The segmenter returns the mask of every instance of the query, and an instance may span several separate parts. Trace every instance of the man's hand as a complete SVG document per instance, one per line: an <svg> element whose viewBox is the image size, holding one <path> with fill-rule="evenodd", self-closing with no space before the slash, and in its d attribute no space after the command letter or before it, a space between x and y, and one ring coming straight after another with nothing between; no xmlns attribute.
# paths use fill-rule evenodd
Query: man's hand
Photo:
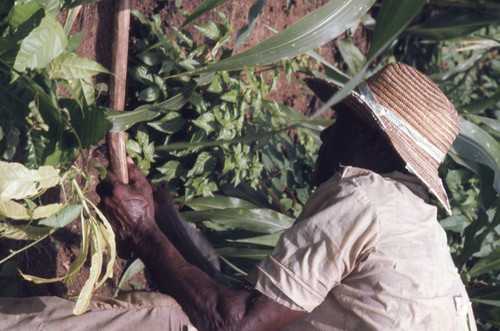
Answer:
<svg viewBox="0 0 500 331"><path fill-rule="evenodd" d="M134 165L132 160L128 159L129 184L123 184L116 176L113 172L109 171L104 181L99 185L98 192L101 197L101 205L109 219L119 240L127 245L136 241L137 235L145 231L157 229L154 218L154 205L152 188L138 167Z"/></svg>

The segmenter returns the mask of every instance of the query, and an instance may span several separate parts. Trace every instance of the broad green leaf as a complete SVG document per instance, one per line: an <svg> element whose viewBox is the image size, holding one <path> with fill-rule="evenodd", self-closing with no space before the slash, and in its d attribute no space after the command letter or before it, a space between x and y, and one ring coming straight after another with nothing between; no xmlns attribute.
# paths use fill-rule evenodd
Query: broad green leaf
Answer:
<svg viewBox="0 0 500 331"><path fill-rule="evenodd" d="M256 208L255 205L247 201L237 198L227 196L219 195L215 195L212 197L201 197L193 199L187 202L186 205L196 211L200 211L214 209L221 209L234 208L247 209Z"/></svg>
<svg viewBox="0 0 500 331"><path fill-rule="evenodd" d="M74 106L69 109L71 117L71 124L77 134L78 134L79 140L83 148L89 148L99 143L104 138L106 134L111 128L112 124L107 120L106 113L106 109L94 105L82 108ZM90 131L89 128L93 128Z"/></svg>
<svg viewBox="0 0 500 331"><path fill-rule="evenodd" d="M45 227L41 227L26 225L13 225L2 222L0 222L0 237L18 240L37 240L46 236L52 233L56 230L55 228Z"/></svg>
<svg viewBox="0 0 500 331"><path fill-rule="evenodd" d="M18 264L14 261L8 261L4 263L3 263L1 268L0 271L0 277L6 278L10 278L16 276L18 273Z"/></svg>
<svg viewBox="0 0 500 331"><path fill-rule="evenodd" d="M417 14L425 3L425 0L385 0L378 14L377 21L374 30L367 62L360 71L335 94L310 118L316 118L320 116L329 108L333 106L345 98L361 81L373 60L385 50L406 27Z"/></svg>
<svg viewBox="0 0 500 331"><path fill-rule="evenodd" d="M57 17L57 16L60 12L61 4L62 6L62 1L58 0L36 0L38 4L52 15L52 16Z"/></svg>
<svg viewBox="0 0 500 331"><path fill-rule="evenodd" d="M499 119L495 119L483 116L471 115L468 116L471 117L471 118L488 126L494 130L496 131L500 131L500 121Z"/></svg>
<svg viewBox="0 0 500 331"><path fill-rule="evenodd" d="M8 15L9 24L14 28L16 28L20 25L25 22L36 12L41 9L36 0L25 0L23 1L16 1L15 5L11 9Z"/></svg>
<svg viewBox="0 0 500 331"><path fill-rule="evenodd" d="M179 30L186 26L197 19L199 17L205 13L228 1L229 0L205 0L200 4L199 4L197 8L188 16L179 29Z"/></svg>
<svg viewBox="0 0 500 331"><path fill-rule="evenodd" d="M49 79L63 79L69 81L75 79L88 79L100 73L111 73L104 67L95 61L82 57L70 52L65 52L50 62L47 68L47 71Z"/></svg>
<svg viewBox="0 0 500 331"><path fill-rule="evenodd" d="M39 222L40 225L45 225L45 226L62 228L68 224L80 215L82 208L82 206L78 204L74 205L75 204L69 204L63 206L56 214L49 217Z"/></svg>
<svg viewBox="0 0 500 331"><path fill-rule="evenodd" d="M21 204L14 201L8 200L0 200L0 219L9 218L15 220L29 220L30 216L29 215L28 209Z"/></svg>
<svg viewBox="0 0 500 331"><path fill-rule="evenodd" d="M63 204L59 203L55 203L53 204L43 205L36 208L33 212L32 217L33 219L37 219L46 218L51 216L58 212L63 206ZM45 224L45 225L49 226L53 226L51 225Z"/></svg>
<svg viewBox="0 0 500 331"><path fill-rule="evenodd" d="M237 49L239 45L247 41L251 36L255 27L255 23L263 8L267 0L256 0L252 6L249 11L248 18L248 24L244 26L238 31L233 51Z"/></svg>
<svg viewBox="0 0 500 331"><path fill-rule="evenodd" d="M500 101L500 88L495 94L488 98L483 98L476 100L464 105L460 105L459 110L465 110L470 113L476 114L485 110L488 108L494 108L496 104Z"/></svg>
<svg viewBox="0 0 500 331"><path fill-rule="evenodd" d="M171 160L160 166L155 169L157 170L163 175L162 180L167 182L171 180L179 177L183 168L180 162L175 160Z"/></svg>
<svg viewBox="0 0 500 331"><path fill-rule="evenodd" d="M287 229L293 224L294 220L291 218L285 215L269 209L257 209L228 208L224 209L217 209L185 212L181 214L187 221L196 222L207 220L232 228L235 228L262 233L272 233Z"/></svg>
<svg viewBox="0 0 500 331"><path fill-rule="evenodd" d="M277 34L270 37L249 50L191 72L188 74L196 74L220 71L240 70L245 68L265 65L302 54L315 48L330 40L335 38L347 29L355 20L360 18L371 6L375 2L372 0L333 0L322 7L309 14L296 23Z"/></svg>
<svg viewBox="0 0 500 331"><path fill-rule="evenodd" d="M169 112L161 119L157 121L146 123L151 127L161 132L171 134L175 133L181 130L186 122L183 116L177 112Z"/></svg>
<svg viewBox="0 0 500 331"><path fill-rule="evenodd" d="M219 26L214 22L212 21L207 22L207 23L199 25L194 25L195 28L200 31L203 35L209 39L214 41L218 41L220 39L221 35L221 30Z"/></svg>
<svg viewBox="0 0 500 331"><path fill-rule="evenodd" d="M487 256L481 259L470 269L469 274L472 277L476 277L484 273L493 272L500 269L500 248L498 248Z"/></svg>
<svg viewBox="0 0 500 331"><path fill-rule="evenodd" d="M461 157L484 164L493 170L495 175L493 186L494 186L496 191L500 193L500 144L492 137L482 129L469 121L462 119L461 124L461 130L457 138L452 146L451 151L457 154Z"/></svg>
<svg viewBox="0 0 500 331"><path fill-rule="evenodd" d="M434 16L420 24L409 27L405 32L419 37L429 39L440 40L449 39L466 35L491 24L496 24L500 23L500 12L482 11L469 10L465 11L461 10L446 10L443 14Z"/></svg>
<svg viewBox="0 0 500 331"><path fill-rule="evenodd" d="M28 69L43 68L49 64L55 58L62 54L67 45L68 41L63 28L57 20L51 15L46 13L39 26L32 30L27 37L23 39L21 46L14 63L14 69L21 71Z"/></svg>
<svg viewBox="0 0 500 331"><path fill-rule="evenodd" d="M0 199L6 200L11 199L20 199L35 195L42 189L48 188L59 184L60 179L59 174L59 170L49 166L43 166L36 170L32 170L28 169L19 163L12 163L0 161Z"/></svg>
<svg viewBox="0 0 500 331"><path fill-rule="evenodd" d="M212 74L205 75L201 75L197 81L197 85L188 87L187 88L166 101L153 105L142 105L132 111L119 111L107 109L106 114L107 118L112 124L111 132L117 132L126 130L138 122L149 121L159 116L161 112L172 111L176 111L183 107L195 91L196 86L200 86L207 84L213 79L214 75Z"/></svg>
<svg viewBox="0 0 500 331"><path fill-rule="evenodd" d="M114 293L113 292L113 297L117 297L116 296L123 286L133 277L138 273L144 269L145 267L144 263L138 258L132 262L123 274L120 280Z"/></svg>

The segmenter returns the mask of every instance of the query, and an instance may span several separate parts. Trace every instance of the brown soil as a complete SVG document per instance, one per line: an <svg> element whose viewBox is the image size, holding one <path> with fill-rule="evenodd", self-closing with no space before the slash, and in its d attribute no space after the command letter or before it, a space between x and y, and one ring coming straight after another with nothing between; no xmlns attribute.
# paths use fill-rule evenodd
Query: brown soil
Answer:
<svg viewBox="0 0 500 331"><path fill-rule="evenodd" d="M78 221L74 222L43 242L18 255L16 260L21 270L25 273L48 278L62 276L67 273L72 262L78 254L80 242L80 225ZM111 0L84 5L73 26L72 33L82 32L82 41L77 53L81 56L96 60L105 66L110 68L111 56L113 8ZM251 39L240 47L236 52L241 52L274 34L268 27L281 31L315 9L322 6L327 0L290 1L290 7L285 6L287 2L280 0L268 0L257 22ZM134 0L131 9L137 9L148 18L158 13L167 32L171 32L173 26L181 26L184 17L179 13L179 9L191 12L202 0L184 1L181 8L175 8L174 1L142 1ZM72 285L62 282L40 285L18 280L17 296L50 295L69 296L78 294L88 276L89 261L87 262ZM289 83L282 79L277 89L269 94L268 98L284 104L309 115L315 108L315 101L310 93L300 84ZM106 148L104 144L88 152L86 160L80 160L79 165L93 178L94 184L88 188L87 196L96 203L100 201L95 191L95 186L98 180L99 172L88 163L92 160L107 166ZM248 22L248 11L254 1L229 1L217 8L230 17L233 23L234 39L238 30ZM118 258L112 279L95 292L100 295L111 296L129 262ZM321 48L320 54L331 62L339 59L335 46L335 42L331 42ZM142 271L131 280L136 288L152 289L152 286ZM0 242L0 252L9 247L14 250L27 244L3 239ZM367 49L366 38L359 30L354 37L360 40L359 45L366 54ZM199 18L197 22L204 22L210 20L219 21L216 13L210 13ZM13 281L0 278L0 292ZM101 75L96 78L97 82L107 82L109 76ZM202 39L197 30L189 29L195 38ZM129 282L123 289L132 290ZM54 192L52 196L58 196L60 192Z"/></svg>

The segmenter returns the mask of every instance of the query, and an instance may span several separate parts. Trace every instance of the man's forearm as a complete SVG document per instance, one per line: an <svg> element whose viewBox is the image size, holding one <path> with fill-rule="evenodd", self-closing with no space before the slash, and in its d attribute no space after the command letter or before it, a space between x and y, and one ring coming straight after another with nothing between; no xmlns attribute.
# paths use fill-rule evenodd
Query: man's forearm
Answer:
<svg viewBox="0 0 500 331"><path fill-rule="evenodd" d="M252 292L243 290L236 290L220 284L213 280L199 268L187 262L168 239L157 228L157 232L149 231L139 235L134 241L135 250L153 276L161 291L174 297L183 308L193 324L199 329L229 329L239 321L245 313L247 298L251 297ZM231 300L232 295L238 296L238 300ZM234 306L239 304L240 307Z"/></svg>

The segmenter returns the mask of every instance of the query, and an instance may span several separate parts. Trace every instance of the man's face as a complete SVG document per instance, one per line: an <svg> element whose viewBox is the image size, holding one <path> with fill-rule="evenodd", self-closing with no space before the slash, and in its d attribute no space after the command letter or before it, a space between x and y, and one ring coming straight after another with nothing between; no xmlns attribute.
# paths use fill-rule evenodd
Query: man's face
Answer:
<svg viewBox="0 0 500 331"><path fill-rule="evenodd" d="M320 135L322 143L318 153L313 181L317 187L330 178L340 166L345 166L349 165L366 168L371 164L372 152L366 147L375 142L382 137L368 125L349 111L339 112L339 116L334 124L322 131Z"/></svg>

